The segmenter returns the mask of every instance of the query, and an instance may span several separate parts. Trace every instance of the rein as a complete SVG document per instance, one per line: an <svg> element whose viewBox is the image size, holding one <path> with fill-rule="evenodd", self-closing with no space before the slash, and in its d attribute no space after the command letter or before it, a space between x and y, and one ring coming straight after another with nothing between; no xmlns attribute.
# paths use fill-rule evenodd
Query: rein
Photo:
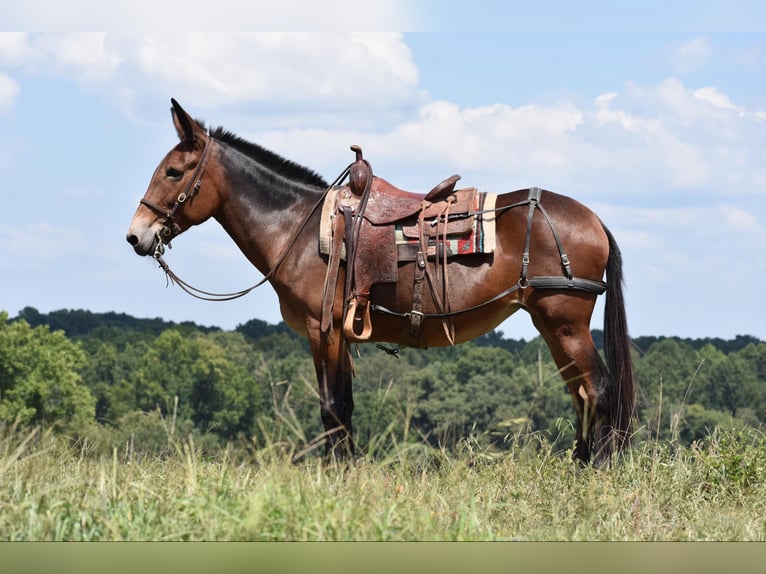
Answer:
<svg viewBox="0 0 766 574"><path fill-rule="evenodd" d="M163 209L144 199L139 202L165 218L162 223L162 229L156 233L157 244L153 256L159 266L165 273L169 284L175 283L188 294L198 299L209 301L228 301L243 297L272 278L282 263L315 212L323 202L328 192L342 181L348 174L353 164L348 166L321 195L318 200L304 218L276 262L259 282L243 290L227 293L214 293L197 288L184 281L175 273L171 269L163 257L165 246L171 247L170 240L180 233L180 228L173 218L180 207L189 199L193 198L199 191L206 166L211 155L214 138L208 134L208 140L203 151L201 159L186 190L180 193L174 205L169 211Z"/></svg>

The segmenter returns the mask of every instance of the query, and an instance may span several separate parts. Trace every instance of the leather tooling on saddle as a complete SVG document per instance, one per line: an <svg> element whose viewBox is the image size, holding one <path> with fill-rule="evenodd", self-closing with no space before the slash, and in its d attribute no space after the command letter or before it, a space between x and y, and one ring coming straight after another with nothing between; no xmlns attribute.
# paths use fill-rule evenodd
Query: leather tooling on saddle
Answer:
<svg viewBox="0 0 766 574"><path fill-rule="evenodd" d="M344 304L343 333L352 341L367 341L372 334L370 291L375 283L397 283L399 263L416 261L412 309L407 315L411 321L402 336L402 344L420 347L424 283L428 287L434 306L440 314L450 312L447 270L447 260L454 256L481 253L493 253L495 245L495 195L479 192L474 188L454 190L460 176L455 175L443 181L427 194L417 194L398 189L382 178L374 176L368 162L364 159L360 148L353 146L357 158L350 168L348 185L331 189L325 200L321 217L319 247L321 253L329 257L322 309L322 331L329 337L332 333L332 311L340 263L345 260L347 271ZM450 318L442 319L445 334L450 342L454 342L454 331Z"/></svg>

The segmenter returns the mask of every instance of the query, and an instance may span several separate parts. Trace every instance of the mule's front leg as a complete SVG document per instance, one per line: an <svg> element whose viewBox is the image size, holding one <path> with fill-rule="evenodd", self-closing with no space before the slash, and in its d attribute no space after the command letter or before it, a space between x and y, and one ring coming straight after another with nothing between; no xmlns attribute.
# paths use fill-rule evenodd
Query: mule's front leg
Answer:
<svg viewBox="0 0 766 574"><path fill-rule="evenodd" d="M354 407L352 389L352 365L347 343L341 337L340 332L335 332L332 344L328 344L319 333L310 339L317 376L320 396L320 413L326 436L326 456L341 460L355 453L352 429L352 416Z"/></svg>
<svg viewBox="0 0 766 574"><path fill-rule="evenodd" d="M354 454L355 447L353 439L352 416L354 406L352 394L352 381L351 372L343 368L338 368L326 363L323 369L323 374L320 380L320 408L321 418L327 437L325 451L327 456L339 460L346 458Z"/></svg>

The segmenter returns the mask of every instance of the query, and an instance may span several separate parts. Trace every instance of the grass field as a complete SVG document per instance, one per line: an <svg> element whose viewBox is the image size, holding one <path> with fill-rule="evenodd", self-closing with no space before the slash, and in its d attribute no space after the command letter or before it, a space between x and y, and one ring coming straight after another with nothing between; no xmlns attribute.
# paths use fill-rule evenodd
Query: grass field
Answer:
<svg viewBox="0 0 766 574"><path fill-rule="evenodd" d="M231 451L204 458L191 440L170 440L166 453L148 456L126 448L99 455L88 443L74 446L45 432L9 429L0 438L0 534L5 541L147 541L170 540L239 541L486 541L509 540L546 541L675 541L702 540L749 541L766 539L766 438L758 431L715 431L706 442L688 448L648 441L636 445L605 471L579 467L537 435L513 436L506 451L489 451L466 439L455 453L436 450L422 444L378 446L373 454L360 456L351 466L327 464L313 454L291 464L291 444L273 444L245 455Z"/></svg>

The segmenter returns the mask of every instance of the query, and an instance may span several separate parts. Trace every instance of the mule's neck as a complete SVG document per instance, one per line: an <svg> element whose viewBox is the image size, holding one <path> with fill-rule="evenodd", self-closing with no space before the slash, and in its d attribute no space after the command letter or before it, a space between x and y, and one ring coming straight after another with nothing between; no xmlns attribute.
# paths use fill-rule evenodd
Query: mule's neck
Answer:
<svg viewBox="0 0 766 574"><path fill-rule="evenodd" d="M231 147L224 144L220 146L220 162L225 172L226 187L220 207L215 217L248 259L263 275L268 274L288 247L313 208L321 198L325 188L312 182L303 181L288 170L281 172L278 167L267 166ZM291 248L285 263L299 256L307 247L307 238L317 238L319 221L319 210L317 209Z"/></svg>

